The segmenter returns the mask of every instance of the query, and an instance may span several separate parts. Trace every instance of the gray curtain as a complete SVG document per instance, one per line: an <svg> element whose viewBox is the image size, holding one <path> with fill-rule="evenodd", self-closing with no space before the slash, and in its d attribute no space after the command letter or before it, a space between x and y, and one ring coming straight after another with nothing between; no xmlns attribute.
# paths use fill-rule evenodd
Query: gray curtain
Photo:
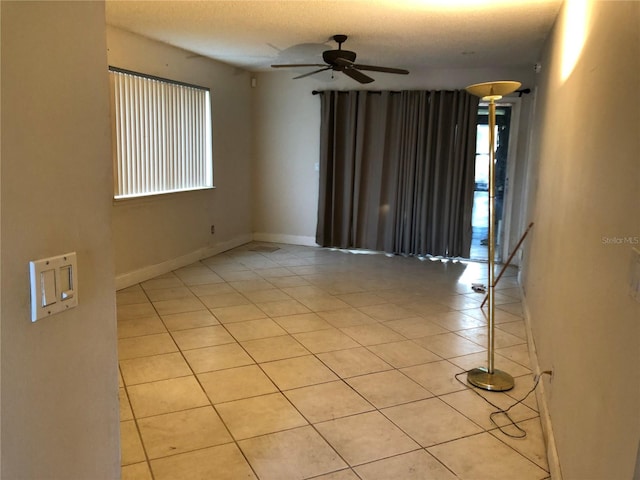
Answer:
<svg viewBox="0 0 640 480"><path fill-rule="evenodd" d="M321 91L320 188L316 240L322 247L359 248L408 255L429 255L468 258L471 241L471 223L474 189L475 145L478 98L463 91L404 91L400 92L344 91Z"/></svg>

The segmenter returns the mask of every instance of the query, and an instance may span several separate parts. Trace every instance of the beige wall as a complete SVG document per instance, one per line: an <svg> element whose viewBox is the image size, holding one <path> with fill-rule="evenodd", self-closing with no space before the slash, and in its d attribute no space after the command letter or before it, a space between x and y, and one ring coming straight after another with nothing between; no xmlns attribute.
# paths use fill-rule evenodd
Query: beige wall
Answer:
<svg viewBox="0 0 640 480"><path fill-rule="evenodd" d="M119 477L118 387L113 259L111 244L111 173L104 7L103 2L2 2L1 6L2 120L1 277L2 291L1 316L1 395L2 479L114 479ZM79 307L34 323L30 322L28 261L60 254L77 251Z"/></svg>
<svg viewBox="0 0 640 480"><path fill-rule="evenodd" d="M266 241L279 241L289 243L315 245L315 230L317 218L318 176L315 166L319 159L319 134L320 130L319 98L310 93L314 89L313 81L292 81L288 75L276 72L257 75L257 85L253 92L254 103L253 110L256 123L255 140L254 210L255 214L253 223L254 239Z"/></svg>
<svg viewBox="0 0 640 480"><path fill-rule="evenodd" d="M316 220L319 103L311 89L355 88L349 80L310 79L293 81L289 72L256 73L257 87L250 89L251 74L114 29L107 29L108 61L112 65L208 86L213 90L215 190L174 195L152 199L112 203L104 11L102 2L1 2L2 41L1 251L1 454L2 478L117 478L119 470L114 270L124 283L252 239L304 242L313 240ZM529 172L529 220L537 222L525 250L524 288L541 368L554 370L553 380L544 384L564 478L631 478L640 436L637 420L639 342L639 306L627 295L631 245L604 244L603 239L640 237L638 209L640 132L638 27L640 2L594 2L588 22L589 32L580 60L566 80L560 80L564 38L577 36L561 20L575 17L566 6L547 46L539 79ZM33 324L29 321L28 261L75 250L78 254L80 304L76 309ZM509 78L532 84L530 67L517 70L428 71L405 77L381 76L374 88L460 88L475 82ZM210 236L210 224L216 224L216 235Z"/></svg>
<svg viewBox="0 0 640 480"><path fill-rule="evenodd" d="M529 177L531 219L535 224L525 257L524 286L540 367L554 371L552 382L545 381L545 390L563 475L567 479L632 479L640 433L638 407L640 403L640 305L629 296L629 276L633 245L640 236L640 163L638 155L640 151L640 2L585 2L581 0L565 3L543 56L534 127L532 165ZM628 239L617 245L609 239ZM578 58L572 69L570 58Z"/></svg>
<svg viewBox="0 0 640 480"><path fill-rule="evenodd" d="M315 89L352 89L361 87L350 79L339 76L332 81L328 75L293 81L291 72L251 73L203 58L193 58L193 54L108 26L107 31L109 65L211 87L213 100L215 190L180 194L137 200L114 202L113 229L117 287L123 287L254 239L301 244L314 244L317 215L319 135L319 98L310 94ZM462 88L468 84L499 78L515 78L530 86L534 78L532 66L514 69L432 70L417 71L408 76L379 75L371 89L423 88ZM211 224L216 224L216 235L209 234ZM251 78L256 78L256 87L251 89Z"/></svg>
<svg viewBox="0 0 640 480"><path fill-rule="evenodd" d="M113 66L170 79L200 85L211 89L212 106L214 177L216 189L113 202L113 235L117 281L118 287L126 286L233 247L251 240L251 160L252 119L251 114L250 76L248 72L201 57L194 57L191 53L114 28L107 27L108 63ZM215 225L215 236L210 233L210 225Z"/></svg>
<svg viewBox="0 0 640 480"><path fill-rule="evenodd" d="M203 58L193 58L193 54L108 26L107 31L109 65L210 87L213 95L215 190L180 194L140 200L114 202L113 223L117 287L123 287L254 239L299 244L314 244L317 215L319 135L319 98L310 94L315 89L352 89L361 87L350 79L337 76L333 81L328 74L293 82L291 72L251 73ZM525 86L533 84L533 67L511 69L428 69L412 72L410 76L378 75L370 89L461 88L469 84L503 77L519 79ZM210 224L216 224L216 235L210 235ZM250 87L252 77L256 80L255 88Z"/></svg>

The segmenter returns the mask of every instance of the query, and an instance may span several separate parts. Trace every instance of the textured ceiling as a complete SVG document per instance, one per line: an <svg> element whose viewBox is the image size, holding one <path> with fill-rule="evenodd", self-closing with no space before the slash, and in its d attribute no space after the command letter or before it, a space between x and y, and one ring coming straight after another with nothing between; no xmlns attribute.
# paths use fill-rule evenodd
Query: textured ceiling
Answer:
<svg viewBox="0 0 640 480"><path fill-rule="evenodd" d="M558 13L563 0L378 0L253 1L249 0L154 1L106 0L107 24L179 47L194 53L254 71L268 70L273 63L321 63L321 51L337 47L331 38L334 34L346 34L350 37L342 48L358 52L357 62L418 70L428 68L457 68L527 66L533 65Z"/></svg>

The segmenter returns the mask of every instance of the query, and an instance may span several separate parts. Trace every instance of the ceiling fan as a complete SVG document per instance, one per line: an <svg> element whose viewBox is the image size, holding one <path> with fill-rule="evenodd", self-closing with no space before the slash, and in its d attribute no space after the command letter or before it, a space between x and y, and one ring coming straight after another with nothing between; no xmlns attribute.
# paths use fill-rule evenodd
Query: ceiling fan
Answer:
<svg viewBox="0 0 640 480"><path fill-rule="evenodd" d="M342 72L348 76L362 84L370 83L375 80L364 73L360 70L399 74L408 74L409 70L395 68L358 64L354 63L356 59L356 53L348 50L342 50L342 44L347 40L348 36L339 34L332 37L338 44L338 49L328 50L324 51L322 55L325 64L281 64L271 65L272 67L277 68L306 67L323 67L311 72L294 77L294 79L303 78L324 71L329 70Z"/></svg>

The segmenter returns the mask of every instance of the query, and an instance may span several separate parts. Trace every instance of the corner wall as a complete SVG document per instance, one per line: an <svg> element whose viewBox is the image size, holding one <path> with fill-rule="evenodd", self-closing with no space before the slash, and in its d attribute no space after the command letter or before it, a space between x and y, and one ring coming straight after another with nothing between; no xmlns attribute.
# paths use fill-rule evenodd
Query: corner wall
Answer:
<svg viewBox="0 0 640 480"><path fill-rule="evenodd" d="M525 251L524 290L540 368L554 370L551 381L545 380L545 392L563 477L567 479L630 479L633 475L640 436L638 417L640 373L640 304L631 298L628 287L633 247L640 248L640 163L638 159L640 145L640 3L632 1L613 2L570 0L566 1L545 49L538 89L529 181L530 220L536 222Z"/></svg>
<svg viewBox="0 0 640 480"><path fill-rule="evenodd" d="M119 415L114 278L111 239L111 170L104 2L19 2L1 1L2 121L1 164L1 288L1 437L2 479L26 479L111 480L119 477ZM70 252L77 251L78 307L34 323L30 321L29 261Z"/></svg>
<svg viewBox="0 0 640 480"><path fill-rule="evenodd" d="M112 66L210 88L212 103L214 181L215 189L117 201L113 203L113 234L117 288L122 288L250 241L252 216L251 205L252 152L251 148L252 128L250 82L249 72L192 54L186 51L112 27L107 27L108 63ZM211 235L211 225L215 225L215 234Z"/></svg>
<svg viewBox="0 0 640 480"><path fill-rule="evenodd" d="M297 80L292 80L301 70L265 72L252 75L256 78L256 87L252 89L254 117L256 121L255 136L255 164L253 208L254 212L253 231L255 240L315 245L319 176L316 165L319 161L320 99L312 94L312 90L354 90L367 88L373 90L432 89L461 89L471 84L488 81L508 79L522 81L523 87L532 87L534 80L533 65L519 68L453 69L425 69L411 72L408 76L375 73L376 81L365 87L342 74L336 74L334 78L327 72ZM524 112L528 112L530 97L521 98ZM518 230L520 219L516 218L513 223L517 239L522 232ZM526 130L529 118L525 115L520 121L521 128ZM524 139L520 139L519 145L525 145ZM520 156L519 161L525 160Z"/></svg>

